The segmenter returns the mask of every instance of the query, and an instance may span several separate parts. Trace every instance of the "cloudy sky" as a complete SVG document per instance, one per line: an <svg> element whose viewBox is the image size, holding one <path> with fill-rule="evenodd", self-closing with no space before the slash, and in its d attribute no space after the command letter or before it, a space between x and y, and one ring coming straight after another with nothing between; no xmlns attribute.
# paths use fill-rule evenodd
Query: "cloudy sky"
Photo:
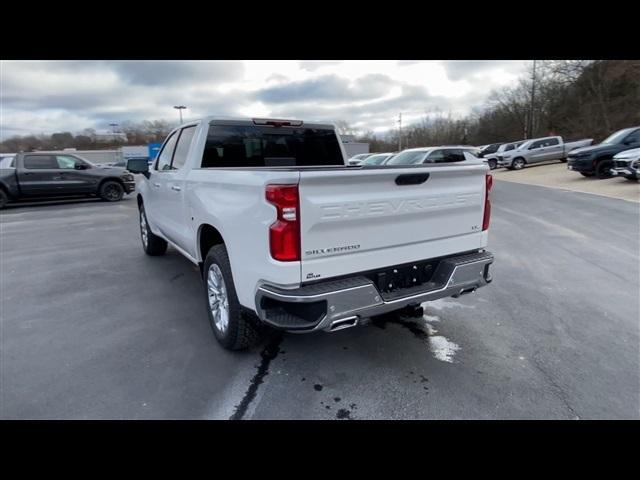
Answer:
<svg viewBox="0 0 640 480"><path fill-rule="evenodd" d="M209 115L260 116L314 120L345 120L357 129L381 132L393 128L399 112L403 112L403 123L417 120L427 111L437 109L461 116L483 103L492 89L513 83L525 70L527 62L521 61L1 61L0 66L0 137L63 131L78 132L85 128L93 128L100 132L110 131L109 123L162 119L177 123L178 114L173 105L186 105L185 120Z"/></svg>

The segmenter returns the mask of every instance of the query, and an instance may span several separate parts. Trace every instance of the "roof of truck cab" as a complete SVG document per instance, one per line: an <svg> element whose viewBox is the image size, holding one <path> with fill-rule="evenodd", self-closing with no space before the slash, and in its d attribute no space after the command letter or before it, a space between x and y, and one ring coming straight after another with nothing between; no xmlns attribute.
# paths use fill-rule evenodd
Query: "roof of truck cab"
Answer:
<svg viewBox="0 0 640 480"><path fill-rule="evenodd" d="M299 121L303 122L302 126L307 126L311 125L315 127L330 128L335 129L335 124L329 121L323 120L304 120L296 118L286 118L282 117L274 118L261 116L249 117L242 117L218 115L214 115L210 116L207 116L200 119L186 122L176 128L180 128L184 126L192 125L196 122L208 123L215 122L232 122L241 125L246 124L253 125L254 119L260 120L289 121Z"/></svg>

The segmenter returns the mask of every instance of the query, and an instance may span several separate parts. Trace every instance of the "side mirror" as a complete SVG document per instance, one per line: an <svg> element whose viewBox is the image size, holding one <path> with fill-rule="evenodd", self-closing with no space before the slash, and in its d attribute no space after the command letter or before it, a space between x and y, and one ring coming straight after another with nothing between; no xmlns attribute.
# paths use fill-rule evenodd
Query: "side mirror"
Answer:
<svg viewBox="0 0 640 480"><path fill-rule="evenodd" d="M126 168L129 172L136 174L142 174L149 179L149 162L145 159L131 159L127 161Z"/></svg>

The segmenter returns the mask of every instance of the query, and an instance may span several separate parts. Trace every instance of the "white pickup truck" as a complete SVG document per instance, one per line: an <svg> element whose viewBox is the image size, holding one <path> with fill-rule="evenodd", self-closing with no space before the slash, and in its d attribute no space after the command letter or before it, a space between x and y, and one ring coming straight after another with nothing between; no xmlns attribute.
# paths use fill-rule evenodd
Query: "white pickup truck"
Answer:
<svg viewBox="0 0 640 480"><path fill-rule="evenodd" d="M355 325L372 316L399 310L419 312L421 302L473 292L491 281L489 267L494 257L486 251L490 213L489 192L493 181L482 161L465 160L458 163L430 163L413 166L350 167L345 165L345 151L333 125L289 120L247 119L232 120L210 117L183 125L170 133L152 167L137 158L128 162L130 172L143 174L138 191L141 238L144 250L149 256L165 254L168 243L201 269L210 324L219 342L228 349L242 349L254 342L263 325L292 332L335 331Z"/></svg>

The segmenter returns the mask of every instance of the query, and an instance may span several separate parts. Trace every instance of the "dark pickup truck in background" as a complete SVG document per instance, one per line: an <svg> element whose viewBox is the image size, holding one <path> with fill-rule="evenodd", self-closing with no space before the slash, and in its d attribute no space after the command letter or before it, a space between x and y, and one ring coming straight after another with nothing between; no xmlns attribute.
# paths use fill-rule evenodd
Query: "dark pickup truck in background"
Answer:
<svg viewBox="0 0 640 480"><path fill-rule="evenodd" d="M124 168L116 167L102 167L94 165L84 159L72 154L33 152L33 153L17 153L11 167L0 169L0 208L4 207L8 202L40 197L76 196L85 195L98 196L107 201L113 202L121 200L125 194L133 193L135 189L134 176Z"/></svg>

